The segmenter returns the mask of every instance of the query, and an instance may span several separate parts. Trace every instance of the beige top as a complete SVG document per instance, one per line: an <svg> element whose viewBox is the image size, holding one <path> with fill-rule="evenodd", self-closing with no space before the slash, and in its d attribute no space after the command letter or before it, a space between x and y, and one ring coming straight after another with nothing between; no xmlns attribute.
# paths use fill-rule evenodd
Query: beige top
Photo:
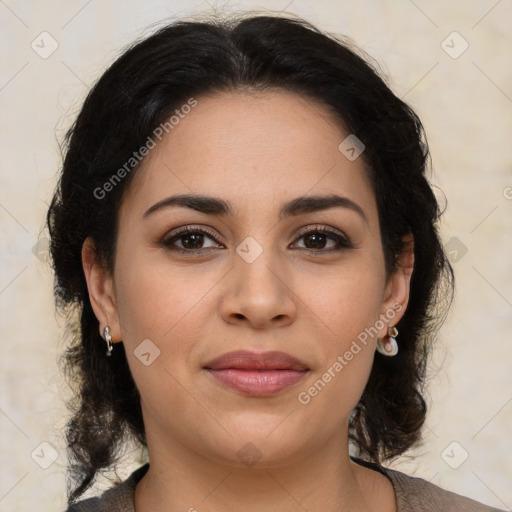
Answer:
<svg viewBox="0 0 512 512"><path fill-rule="evenodd" d="M381 466L362 461L355 460L360 464L380 472L387 476L391 481L395 491L397 503L397 512L505 512L502 510L493 508L443 489L422 479L409 476L403 473L385 468ZM148 470L149 463L135 470L128 479L103 493L101 497L86 499L70 507L66 512L134 512L134 492L136 485Z"/></svg>

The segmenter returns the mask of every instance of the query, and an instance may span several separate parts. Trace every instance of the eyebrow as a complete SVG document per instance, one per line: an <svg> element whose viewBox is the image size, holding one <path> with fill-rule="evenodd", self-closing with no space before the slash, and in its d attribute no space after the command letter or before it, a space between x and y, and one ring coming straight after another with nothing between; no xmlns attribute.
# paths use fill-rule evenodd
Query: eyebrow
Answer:
<svg viewBox="0 0 512 512"><path fill-rule="evenodd" d="M285 218L307 213L312 213L338 207L349 209L355 212L368 224L368 220L362 208L356 203L348 198L334 194L323 196L305 196L299 197L287 202L282 206L279 216L281 220ZM163 209L178 206L192 209L202 213L218 216L232 216L234 210L229 202L217 197L202 195L188 194L170 196L161 200L153 205L143 214L143 218L146 218L152 214Z"/></svg>

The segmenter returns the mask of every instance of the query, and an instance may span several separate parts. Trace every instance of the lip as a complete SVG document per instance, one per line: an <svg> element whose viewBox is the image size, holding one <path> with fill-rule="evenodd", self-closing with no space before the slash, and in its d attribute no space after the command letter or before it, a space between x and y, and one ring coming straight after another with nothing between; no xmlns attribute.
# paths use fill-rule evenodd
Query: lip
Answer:
<svg viewBox="0 0 512 512"><path fill-rule="evenodd" d="M258 352L243 350L238 350L224 354L212 360L205 365L204 368L215 370L231 369L246 370L292 370L301 371L310 369L302 361L286 353L278 351Z"/></svg>
<svg viewBox="0 0 512 512"><path fill-rule="evenodd" d="M302 361L286 353L275 351L259 353L248 351L236 351L221 355L206 364L203 368L221 384L229 388L234 389L246 395L263 397L273 395L300 382L308 372L309 368Z"/></svg>

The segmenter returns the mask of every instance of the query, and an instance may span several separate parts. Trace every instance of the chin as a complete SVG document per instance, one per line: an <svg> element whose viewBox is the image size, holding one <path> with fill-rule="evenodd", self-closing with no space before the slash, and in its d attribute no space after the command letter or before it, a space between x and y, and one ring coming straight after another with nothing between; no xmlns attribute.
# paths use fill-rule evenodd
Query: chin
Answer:
<svg viewBox="0 0 512 512"><path fill-rule="evenodd" d="M294 424L292 418L285 419L286 415L279 416L255 413L244 415L230 422L225 418L219 422L231 435L223 435L221 441L216 435L204 440L208 446L202 453L208 452L213 460L231 466L262 469L268 469L282 467L300 460L308 453L313 451L317 445L324 443L325 439L315 439L312 434L300 429L300 425Z"/></svg>

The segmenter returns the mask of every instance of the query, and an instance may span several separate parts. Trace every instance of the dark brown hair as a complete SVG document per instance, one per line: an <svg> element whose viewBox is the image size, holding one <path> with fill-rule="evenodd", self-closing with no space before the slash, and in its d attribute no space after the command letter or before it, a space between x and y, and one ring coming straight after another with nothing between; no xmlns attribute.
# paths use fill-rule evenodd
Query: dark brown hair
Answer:
<svg viewBox="0 0 512 512"><path fill-rule="evenodd" d="M97 192L149 137L157 126L190 98L218 91L249 89L259 91L281 88L322 103L365 145L363 157L377 201L383 248L388 275L396 269L405 234L413 234L415 263L407 310L398 325L400 350L396 357L388 358L376 354L370 378L350 421L350 437L362 458L378 462L397 456L419 441L426 412L423 390L428 352L453 296L453 272L441 245L436 223L442 214L425 174L430 155L421 123L415 113L390 90L369 60L343 38L323 33L306 21L289 17L251 15L212 21L178 21L165 26L152 35L128 48L109 68L90 91L77 118L64 140L65 156L61 175L47 215L55 277L56 305L68 314L70 343L65 355L66 369L76 391L71 405L73 413L66 430L70 458L69 503L75 501L94 481L98 471L111 467L117 461L119 449L130 434L144 447L146 441L138 391L131 376L122 344L117 344L111 358L105 357L105 344L99 334L99 326L90 303L81 260L83 240L91 236L102 261L112 269L115 257L118 211L124 193L137 170L137 166L113 187L104 200Z"/></svg>

